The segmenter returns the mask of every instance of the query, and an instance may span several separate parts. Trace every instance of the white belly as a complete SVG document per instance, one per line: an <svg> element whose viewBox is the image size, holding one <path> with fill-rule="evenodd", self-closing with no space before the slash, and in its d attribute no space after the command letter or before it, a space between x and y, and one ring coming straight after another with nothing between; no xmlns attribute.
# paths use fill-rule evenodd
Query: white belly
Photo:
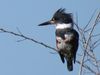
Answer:
<svg viewBox="0 0 100 75"><path fill-rule="evenodd" d="M60 37L58 37L55 39L59 42L57 42L57 47L59 51L62 50L70 50L72 47L70 43L66 43L65 41L69 41L70 39L69 38L65 40L64 40Z"/></svg>
<svg viewBox="0 0 100 75"><path fill-rule="evenodd" d="M57 46L59 50L64 49L66 48L66 44L63 42L62 42L57 45Z"/></svg>
<svg viewBox="0 0 100 75"><path fill-rule="evenodd" d="M61 37L57 37L56 40L58 41L57 44L57 48L60 50L65 48L66 47L66 43L64 41Z"/></svg>

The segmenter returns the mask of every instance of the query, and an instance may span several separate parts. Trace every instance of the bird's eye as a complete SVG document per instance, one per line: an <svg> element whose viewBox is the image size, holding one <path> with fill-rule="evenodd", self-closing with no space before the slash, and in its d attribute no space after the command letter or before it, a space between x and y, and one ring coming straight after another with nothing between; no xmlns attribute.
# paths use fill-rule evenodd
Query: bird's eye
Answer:
<svg viewBox="0 0 100 75"><path fill-rule="evenodd" d="M56 17L55 20L59 20L60 19Z"/></svg>
<svg viewBox="0 0 100 75"><path fill-rule="evenodd" d="M51 19L53 20L51 21L58 21L60 19L56 17L55 17Z"/></svg>

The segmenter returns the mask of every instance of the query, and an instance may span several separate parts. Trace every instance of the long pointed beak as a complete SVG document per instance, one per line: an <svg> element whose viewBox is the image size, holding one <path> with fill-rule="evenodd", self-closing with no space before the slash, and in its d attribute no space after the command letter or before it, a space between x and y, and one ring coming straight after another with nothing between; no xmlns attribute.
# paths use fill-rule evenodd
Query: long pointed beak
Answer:
<svg viewBox="0 0 100 75"><path fill-rule="evenodd" d="M38 26L42 26L54 24L54 21L50 21L52 20L48 21L47 21L38 25Z"/></svg>

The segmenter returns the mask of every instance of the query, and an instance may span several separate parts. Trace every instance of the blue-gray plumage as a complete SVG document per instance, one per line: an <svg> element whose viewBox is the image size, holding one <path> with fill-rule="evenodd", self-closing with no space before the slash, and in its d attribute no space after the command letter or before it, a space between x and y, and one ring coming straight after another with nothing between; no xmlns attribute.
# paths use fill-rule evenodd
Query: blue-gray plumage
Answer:
<svg viewBox="0 0 100 75"><path fill-rule="evenodd" d="M62 9L57 10L53 16L53 18L49 21L45 22L41 24L38 25L41 26L52 24L55 24L56 28L55 35L56 33L56 42L57 50L63 63L65 62L65 59L67 63L67 67L69 71L72 71L73 69L73 61L75 64L77 50L78 50L79 35L78 33L73 27L74 23L73 25L73 21L72 14L70 13L65 13L65 9L64 9L60 8Z"/></svg>
<svg viewBox="0 0 100 75"><path fill-rule="evenodd" d="M60 29L56 30L56 36L57 36L56 40L57 44L57 48L60 49L59 52L61 59L63 63L65 62L64 57L67 61L67 65L69 66L69 70L72 70L73 68L72 64L73 66L73 59L75 64L76 57L76 53L78 48L78 44L79 36L76 30L68 28L66 29L62 29L64 30Z"/></svg>

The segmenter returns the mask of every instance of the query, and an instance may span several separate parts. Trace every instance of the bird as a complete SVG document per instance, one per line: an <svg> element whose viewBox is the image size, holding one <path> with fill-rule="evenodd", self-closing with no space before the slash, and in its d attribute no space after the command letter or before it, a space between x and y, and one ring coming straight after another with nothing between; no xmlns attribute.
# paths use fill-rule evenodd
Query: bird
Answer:
<svg viewBox="0 0 100 75"><path fill-rule="evenodd" d="M67 66L68 71L73 71L73 63L75 63L76 59L76 54L78 49L79 43L79 36L78 32L74 29L74 25L72 13L67 13L65 12L65 8L61 8L57 10L54 14L52 18L48 21L42 23L37 26L53 25L55 25L55 30L56 28L55 32L56 38L56 43L57 51L60 56L62 63L65 63L66 60Z"/></svg>

